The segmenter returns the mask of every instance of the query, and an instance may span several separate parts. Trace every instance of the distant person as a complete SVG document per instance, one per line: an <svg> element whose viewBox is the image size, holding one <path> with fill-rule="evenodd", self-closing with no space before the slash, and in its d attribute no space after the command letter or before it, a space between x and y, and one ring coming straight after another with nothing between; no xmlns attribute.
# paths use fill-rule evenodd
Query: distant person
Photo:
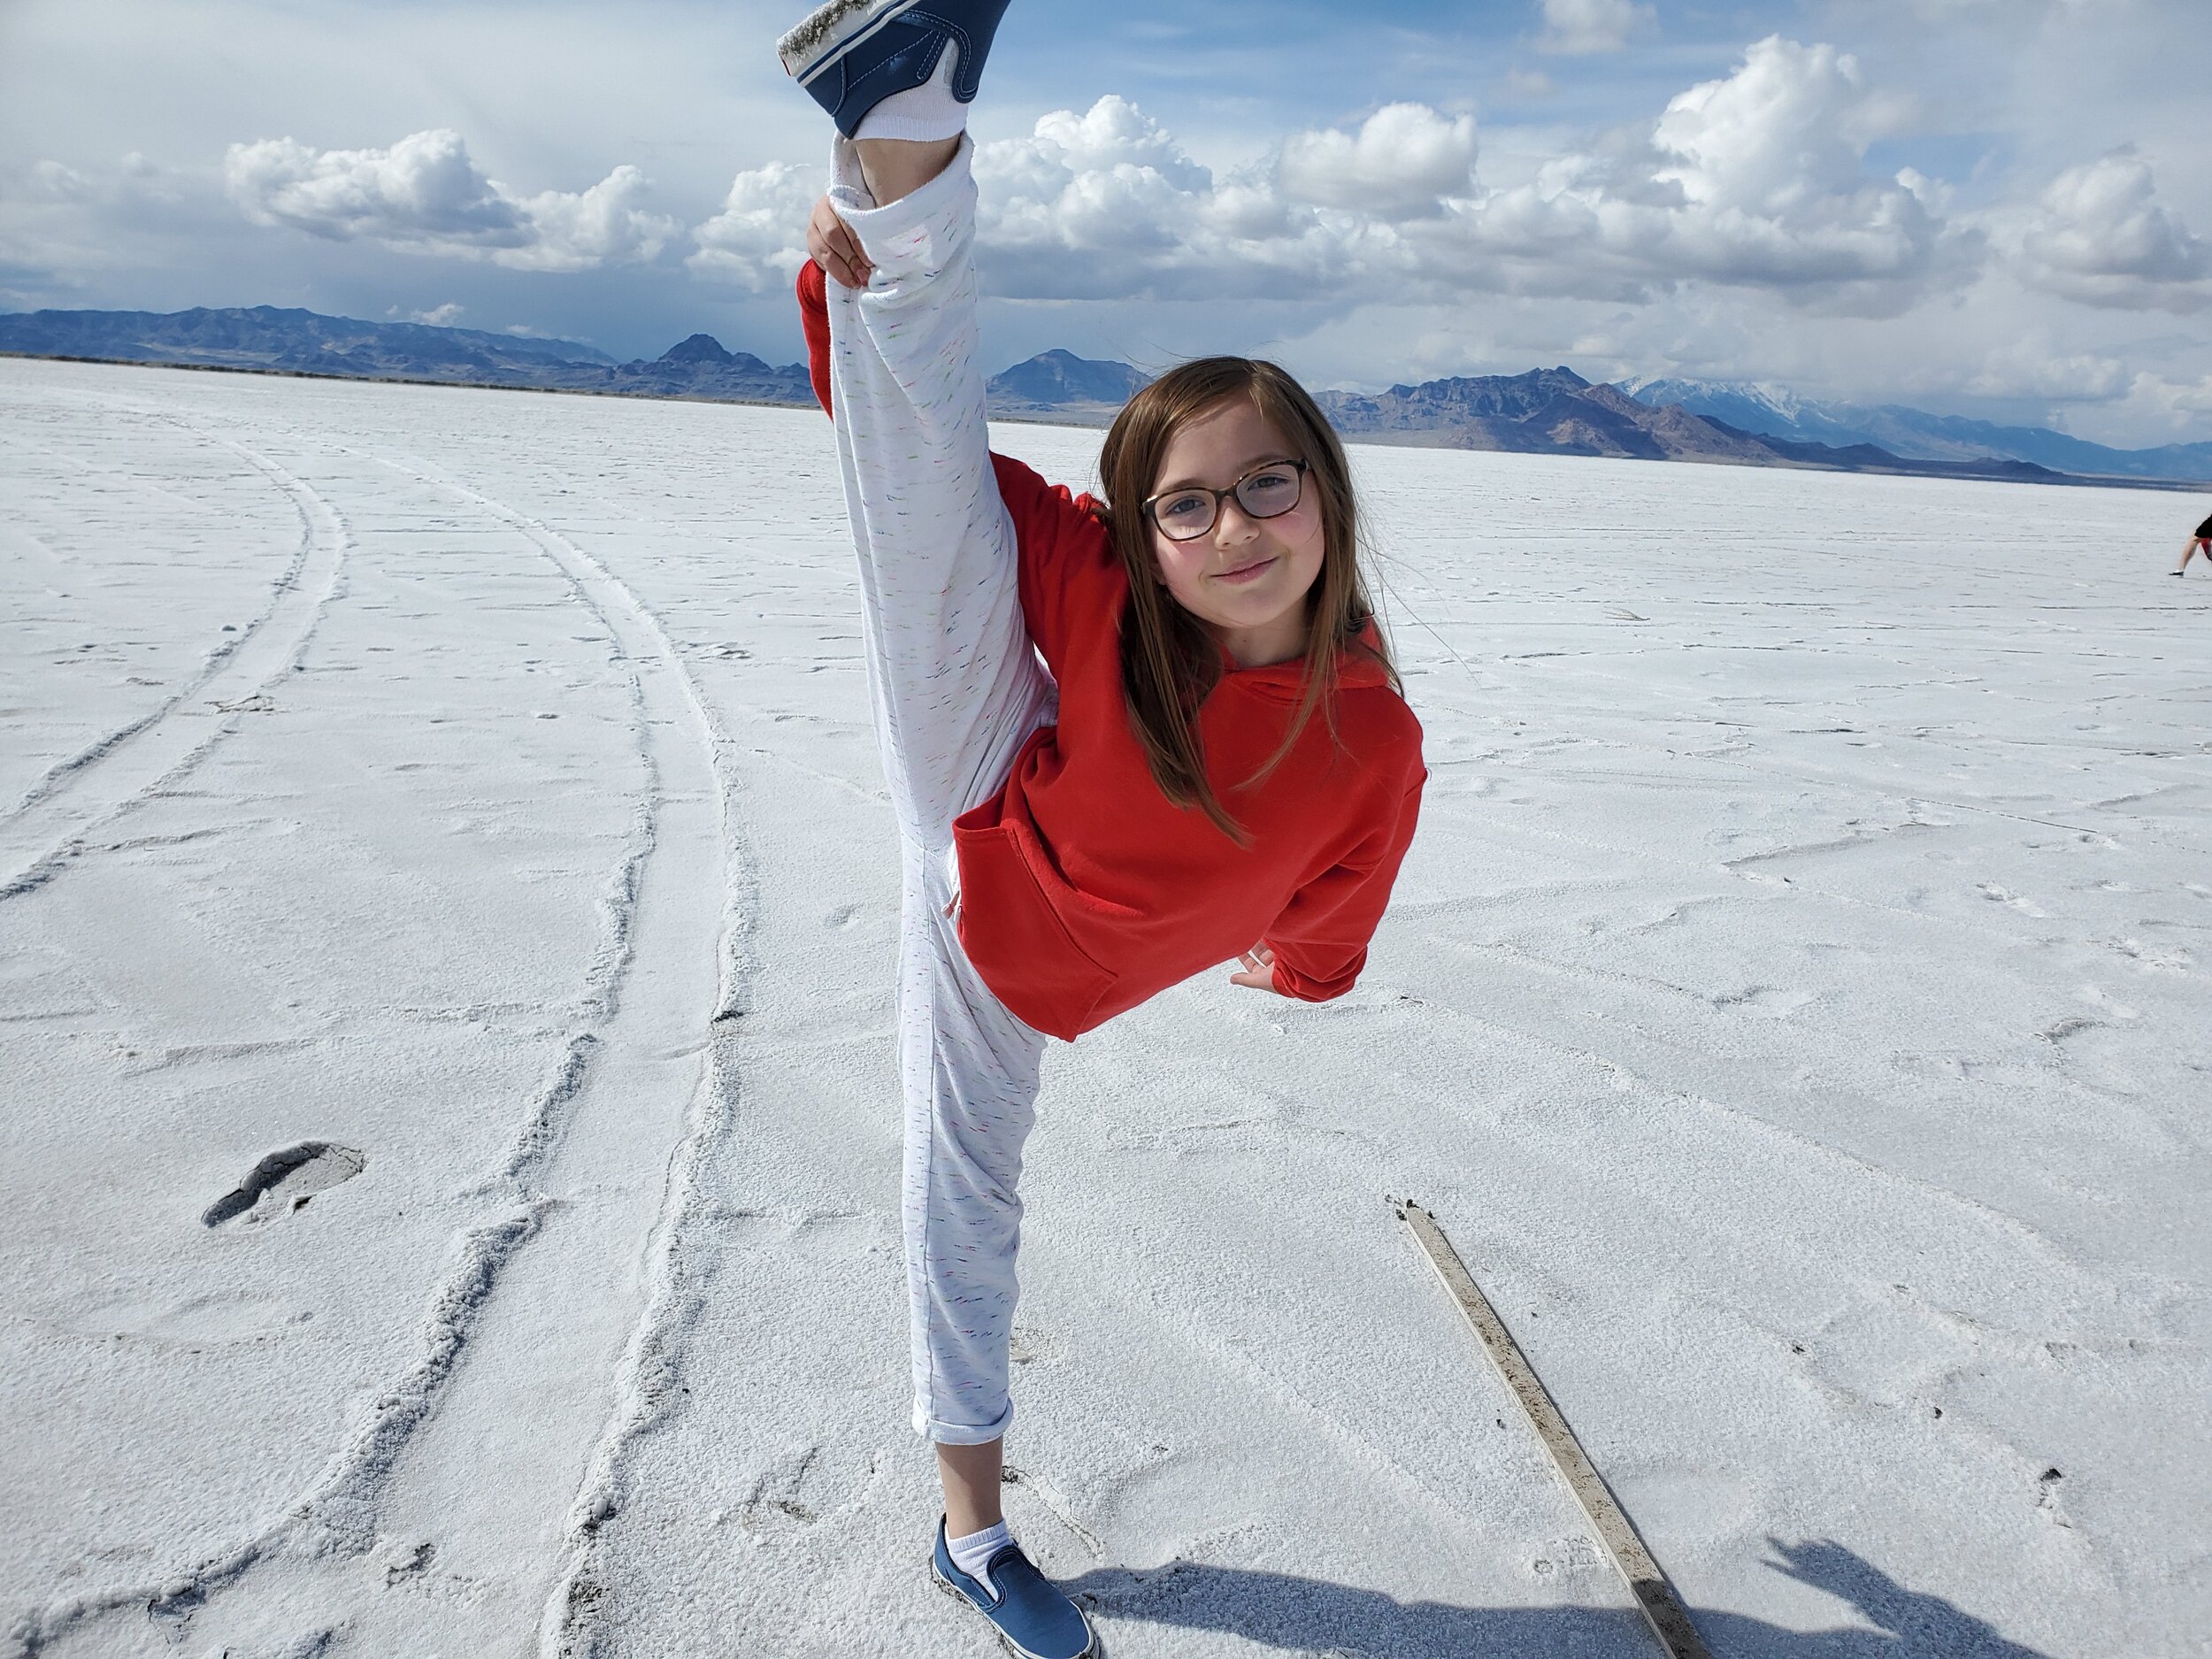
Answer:
<svg viewBox="0 0 2212 1659"><path fill-rule="evenodd" d="M1086 1616L1027 1559L1000 1509L1024 1155L1048 1037L1071 1041L1194 974L1236 959L1235 985L1303 1002L1337 998L1355 985L1413 833L1425 778L1421 733L1371 616L1344 450L1310 396L1271 364L1217 357L1173 369L1129 402L1103 442L1104 501L1050 486L1023 463L990 454L976 348L975 189L964 120L1004 0L832 0L784 38L784 64L836 118L832 193L815 206L798 287L817 392L831 415L860 569L874 719L903 849L898 1048L905 1104L903 1208L916 1429L934 1442L945 1502L931 1557L935 1579L1030 1659L1076 1659L1093 1651Z"/></svg>
<svg viewBox="0 0 2212 1659"><path fill-rule="evenodd" d="M2177 577L2184 574L2191 559L2200 553L2204 554L2208 565L2212 565L2212 517L2208 517L2194 531L2189 542L2185 545L2179 565L2171 574Z"/></svg>

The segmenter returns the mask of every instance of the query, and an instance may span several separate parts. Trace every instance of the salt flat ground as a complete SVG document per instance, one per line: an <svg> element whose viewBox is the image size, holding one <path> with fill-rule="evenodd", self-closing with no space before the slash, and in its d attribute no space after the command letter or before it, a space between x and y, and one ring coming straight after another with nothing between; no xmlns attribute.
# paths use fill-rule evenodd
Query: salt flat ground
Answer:
<svg viewBox="0 0 2212 1659"><path fill-rule="evenodd" d="M2146 1656L2212 1652L2206 1127L2212 1094L2212 581L2163 574L2199 504L2162 495L1380 449L1356 451L1432 773L1421 834L1358 990L1311 1009L1201 979L1053 1056L1029 1169L1010 1514L1048 1568L1091 1598L1112 1655L1638 1655L1655 1651L1578 1515L1386 1202L1411 1195L1440 1216L1723 1655ZM960 1655L994 1651L973 1619L926 1586L929 1468L907 1427L891 1028L895 849L866 718L854 586L826 424L811 413L0 362L0 1224L4 1650L46 1655ZM1080 482L1096 434L1010 426L1002 446Z"/></svg>

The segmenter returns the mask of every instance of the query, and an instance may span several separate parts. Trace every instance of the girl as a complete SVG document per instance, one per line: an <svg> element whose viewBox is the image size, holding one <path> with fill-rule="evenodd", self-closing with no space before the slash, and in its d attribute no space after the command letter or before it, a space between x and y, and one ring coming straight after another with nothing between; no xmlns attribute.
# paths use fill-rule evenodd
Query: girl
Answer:
<svg viewBox="0 0 2212 1659"><path fill-rule="evenodd" d="M2183 576L2191 559L2200 552L2205 554L2208 564L2212 564L2212 517L2208 517L2194 531L2190 541L2186 543L2178 565L2171 575Z"/></svg>
<svg viewBox="0 0 2212 1659"><path fill-rule="evenodd" d="M1092 1651L1088 1624L1011 1540L999 1508L1022 1162L1047 1038L1068 1040L1232 956L1239 987L1317 1002L1351 988L1413 833L1424 771L1420 727L1403 700L1357 565L1353 499L1342 448L1311 398L1271 364L1215 357L1175 369L1132 400L1109 434L1100 459L1105 499L1076 496L989 449L975 348L974 203L964 118L1003 0L833 0L785 38L784 61L838 119L832 193L816 206L798 286L817 394L833 416L864 594L864 636L878 737L902 840L902 931L897 999L906 1134L902 1194L917 1429L935 1443L946 1502L932 1558L937 1583L989 1618L1013 1650L1037 1659L1073 1659Z"/></svg>

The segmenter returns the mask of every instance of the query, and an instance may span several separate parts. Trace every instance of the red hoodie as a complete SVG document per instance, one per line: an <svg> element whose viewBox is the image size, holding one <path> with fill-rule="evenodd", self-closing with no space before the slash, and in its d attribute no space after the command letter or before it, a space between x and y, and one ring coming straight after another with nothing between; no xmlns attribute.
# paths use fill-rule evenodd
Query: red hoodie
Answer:
<svg viewBox="0 0 2212 1659"><path fill-rule="evenodd" d="M1068 1041L1263 941L1275 952L1275 987L1302 1001L1327 1001L1352 988L1414 831L1425 772L1418 721L1375 663L1347 655L1340 671L1337 749L1317 712L1290 754L1256 788L1239 788L1280 746L1302 688L1303 662L1226 671L1199 711L1197 726L1210 783L1250 839L1240 848L1196 809L1172 805L1152 775L1125 704L1118 641L1127 579L1092 499L1051 486L1021 462L994 455L997 482L1018 532L1019 595L1029 632L1059 687L1058 724L1038 730L1017 757L1002 790L953 826L960 874L959 939L979 975L1010 1010L1038 1031ZM809 261L797 282L815 389L830 409L828 322L822 272Z"/></svg>

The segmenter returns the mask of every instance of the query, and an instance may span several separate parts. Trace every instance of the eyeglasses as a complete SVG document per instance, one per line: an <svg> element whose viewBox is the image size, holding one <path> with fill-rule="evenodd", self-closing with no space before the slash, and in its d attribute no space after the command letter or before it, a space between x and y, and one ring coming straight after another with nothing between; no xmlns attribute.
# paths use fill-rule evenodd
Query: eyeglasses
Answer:
<svg viewBox="0 0 2212 1659"><path fill-rule="evenodd" d="M1267 519L1287 513L1300 504L1308 463L1302 459L1265 462L1222 490L1191 485L1165 492L1144 501L1141 511L1171 541L1187 541L1204 535L1214 528L1223 500L1233 495L1241 510L1252 519Z"/></svg>

